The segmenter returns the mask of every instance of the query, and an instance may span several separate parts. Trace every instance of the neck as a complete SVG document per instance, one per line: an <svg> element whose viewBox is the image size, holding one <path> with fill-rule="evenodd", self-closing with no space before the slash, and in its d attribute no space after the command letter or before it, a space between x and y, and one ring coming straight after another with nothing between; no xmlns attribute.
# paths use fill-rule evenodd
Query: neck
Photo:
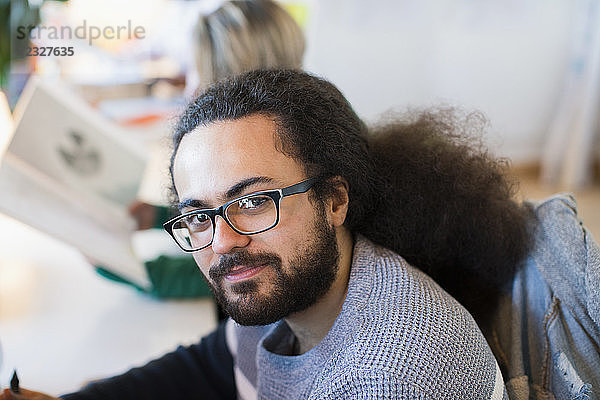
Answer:
<svg viewBox="0 0 600 400"><path fill-rule="evenodd" d="M318 344L328 333L341 310L346 297L352 259L353 243L352 234L343 226L337 229L337 243L340 254L337 274L334 282L328 292L314 304L310 307L300 312L292 314L284 319L296 337L298 354L302 354L308 351Z"/></svg>

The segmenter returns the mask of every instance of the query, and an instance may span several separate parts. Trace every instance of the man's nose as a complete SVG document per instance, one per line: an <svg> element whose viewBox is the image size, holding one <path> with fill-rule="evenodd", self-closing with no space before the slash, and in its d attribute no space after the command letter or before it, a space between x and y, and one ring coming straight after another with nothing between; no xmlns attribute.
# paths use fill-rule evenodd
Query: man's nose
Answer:
<svg viewBox="0 0 600 400"><path fill-rule="evenodd" d="M212 247L214 253L219 254L225 254L231 252L232 249L244 247L248 245L251 239L248 235L242 235L234 231L221 216L216 216L215 219L214 235L211 247Z"/></svg>

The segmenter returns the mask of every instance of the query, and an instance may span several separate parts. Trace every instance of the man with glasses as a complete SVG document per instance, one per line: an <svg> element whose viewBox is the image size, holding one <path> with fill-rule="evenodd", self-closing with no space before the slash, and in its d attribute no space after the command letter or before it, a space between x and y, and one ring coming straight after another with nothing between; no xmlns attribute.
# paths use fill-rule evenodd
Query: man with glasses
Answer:
<svg viewBox="0 0 600 400"><path fill-rule="evenodd" d="M341 93L329 82L298 71L254 71L219 83L207 89L187 107L176 128L170 169L179 215L163 225L184 252L190 252L231 319L197 345L179 349L143 367L91 385L63 399L255 398L274 399L407 398L506 399L502 375L493 355L475 321L463 307L432 280L393 251L380 245L405 229L413 229L416 242L420 242L418 228L408 222L418 211L390 197L389 183L380 174L382 159L375 159L363 125ZM526 224L504 213L515 205L497 197L494 203L507 202L503 215L510 227ZM399 213L408 213L407 227L401 226ZM499 251L486 242L486 251Z"/></svg>

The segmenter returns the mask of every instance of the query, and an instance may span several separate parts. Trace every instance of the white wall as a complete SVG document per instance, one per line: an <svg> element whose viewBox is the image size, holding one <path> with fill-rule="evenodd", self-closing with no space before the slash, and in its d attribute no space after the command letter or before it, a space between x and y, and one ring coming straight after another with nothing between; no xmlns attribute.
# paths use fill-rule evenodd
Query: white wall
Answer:
<svg viewBox="0 0 600 400"><path fill-rule="evenodd" d="M574 4L573 0L381 0L369 2L362 0L324 0L312 3L312 14L307 33L309 43L306 58L306 68L334 82L345 94L362 117L369 121L375 120L377 115L389 109L403 110L408 106L424 106L442 104L458 105L468 110L478 109L484 112L491 121L490 147L497 154L510 157L517 162L528 162L538 159L545 131L557 104L566 71Z"/></svg>

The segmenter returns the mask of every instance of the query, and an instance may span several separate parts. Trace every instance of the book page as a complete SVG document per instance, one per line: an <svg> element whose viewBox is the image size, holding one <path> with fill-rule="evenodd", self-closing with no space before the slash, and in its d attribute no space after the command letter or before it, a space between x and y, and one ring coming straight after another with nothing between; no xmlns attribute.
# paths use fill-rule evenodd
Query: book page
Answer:
<svg viewBox="0 0 600 400"><path fill-rule="evenodd" d="M61 184L114 204L115 207L126 208L135 198L145 166L145 157L142 149L127 140L125 131L103 118L82 100L65 88L54 84L33 80L23 95L25 106L20 107L20 113L13 138L6 151L16 156Z"/></svg>
<svg viewBox="0 0 600 400"><path fill-rule="evenodd" d="M149 281L143 264L134 255L131 245L131 237L133 229L124 229L120 226L110 227L96 222L90 210L80 201L76 194L40 174L9 154L3 158L0 168L0 211L31 226L78 248L83 254L128 279L143 287L149 287ZM98 215L103 212L98 209Z"/></svg>

